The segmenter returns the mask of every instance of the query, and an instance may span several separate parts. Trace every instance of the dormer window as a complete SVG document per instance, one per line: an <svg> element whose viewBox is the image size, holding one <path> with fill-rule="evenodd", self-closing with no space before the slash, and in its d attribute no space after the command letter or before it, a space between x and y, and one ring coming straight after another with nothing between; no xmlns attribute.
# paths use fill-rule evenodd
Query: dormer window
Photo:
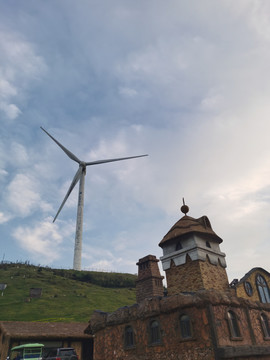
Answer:
<svg viewBox="0 0 270 360"><path fill-rule="evenodd" d="M203 216L203 220L205 228L210 228L212 231L212 228L209 220L207 216Z"/></svg>
<svg viewBox="0 0 270 360"><path fill-rule="evenodd" d="M175 250L177 251L183 249L183 247L181 241L178 241L176 245L176 249Z"/></svg>

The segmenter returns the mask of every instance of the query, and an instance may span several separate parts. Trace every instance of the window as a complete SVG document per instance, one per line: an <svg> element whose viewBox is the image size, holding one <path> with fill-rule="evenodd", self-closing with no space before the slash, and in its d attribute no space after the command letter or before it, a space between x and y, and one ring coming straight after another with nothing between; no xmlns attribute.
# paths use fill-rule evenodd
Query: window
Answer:
<svg viewBox="0 0 270 360"><path fill-rule="evenodd" d="M183 247L181 243L181 241L178 241L176 245L176 251L181 250Z"/></svg>
<svg viewBox="0 0 270 360"><path fill-rule="evenodd" d="M180 316L180 327L181 335L182 339L187 339L192 337L191 323L190 319L188 315L184 314L185 315Z"/></svg>
<svg viewBox="0 0 270 360"><path fill-rule="evenodd" d="M211 248L210 242L208 241L206 241L206 247Z"/></svg>
<svg viewBox="0 0 270 360"><path fill-rule="evenodd" d="M252 286L250 282L246 281L245 282L244 284L245 290L248 296L252 296L253 292Z"/></svg>
<svg viewBox="0 0 270 360"><path fill-rule="evenodd" d="M134 347L135 345L134 338L134 334L132 326L126 326L125 329L125 335L124 333L125 341L125 347Z"/></svg>
<svg viewBox="0 0 270 360"><path fill-rule="evenodd" d="M150 323L150 343L153 344L159 344L161 341L160 331L160 327L158 321L154 320Z"/></svg>
<svg viewBox="0 0 270 360"><path fill-rule="evenodd" d="M267 318L266 314L262 313L261 316L261 323L265 339L266 338L270 338L270 331L268 317Z"/></svg>
<svg viewBox="0 0 270 360"><path fill-rule="evenodd" d="M235 338L240 338L241 336L238 324L238 321L236 315L233 311L228 311L227 316L228 314L228 320L230 332L232 337Z"/></svg>
<svg viewBox="0 0 270 360"><path fill-rule="evenodd" d="M256 283L260 298L260 299L262 303L270 303L270 299L269 290L266 282L263 276L259 274L258 274L256 278Z"/></svg>

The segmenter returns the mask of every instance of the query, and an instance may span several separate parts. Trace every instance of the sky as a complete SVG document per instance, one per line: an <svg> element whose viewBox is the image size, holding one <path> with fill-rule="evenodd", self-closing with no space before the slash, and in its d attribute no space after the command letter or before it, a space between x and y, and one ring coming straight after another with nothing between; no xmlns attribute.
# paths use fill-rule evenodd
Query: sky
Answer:
<svg viewBox="0 0 270 360"><path fill-rule="evenodd" d="M149 157L87 167L85 194L82 269L137 273L136 261L149 254L162 257L162 249L157 245L168 231L183 215L180 211L183 196L190 209L188 215L195 218L207 215L214 231L223 239L220 250L226 254L228 281L241 278L254 267L262 267L269 272L270 229L270 0L113 0L19 0L0 0L0 246L0 261L27 261L31 264L69 269L73 267L73 260L78 184L54 224L53 219L77 170L77 166L39 127L44 128L81 160L88 161L145 154Z"/></svg>

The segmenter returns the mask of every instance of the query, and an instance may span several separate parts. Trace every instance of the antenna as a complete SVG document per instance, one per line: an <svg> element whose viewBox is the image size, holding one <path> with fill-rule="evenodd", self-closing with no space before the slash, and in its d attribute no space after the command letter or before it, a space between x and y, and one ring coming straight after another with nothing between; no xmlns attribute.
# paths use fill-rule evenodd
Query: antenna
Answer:
<svg viewBox="0 0 270 360"><path fill-rule="evenodd" d="M147 154L143 155L134 156L119 158L109 159L87 162L82 161L66 148L51 135L42 127L40 128L63 150L70 159L78 163L79 167L63 200L53 220L55 222L63 207L69 196L76 185L79 181L79 189L77 211L77 217L75 239L73 270L81 270L81 263L82 241L83 219L84 197L84 188L86 171L86 167L88 166L106 163L110 162L119 161L142 157L148 156Z"/></svg>

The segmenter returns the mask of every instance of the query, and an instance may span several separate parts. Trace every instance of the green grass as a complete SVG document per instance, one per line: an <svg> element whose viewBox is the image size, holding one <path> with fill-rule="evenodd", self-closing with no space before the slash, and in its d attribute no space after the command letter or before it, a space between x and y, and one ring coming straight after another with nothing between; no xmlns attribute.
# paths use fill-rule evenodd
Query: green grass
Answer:
<svg viewBox="0 0 270 360"><path fill-rule="evenodd" d="M135 284L136 276L129 274L105 273L68 270L61 270L45 268L22 264L0 264L0 283L6 283L7 287L4 291L2 297L0 291L0 321L44 321L87 322L94 310L100 310L110 312L115 310L120 307L136 303L135 288ZM34 298L30 299L29 294L30 288L42 288L42 296L39 298Z"/></svg>

